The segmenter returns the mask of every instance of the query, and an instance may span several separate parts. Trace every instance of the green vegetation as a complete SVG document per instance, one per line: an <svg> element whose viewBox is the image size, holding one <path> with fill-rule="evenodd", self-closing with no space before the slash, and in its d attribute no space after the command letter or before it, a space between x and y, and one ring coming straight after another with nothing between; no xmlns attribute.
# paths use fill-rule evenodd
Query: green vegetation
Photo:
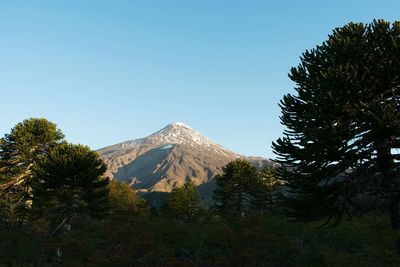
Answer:
<svg viewBox="0 0 400 267"><path fill-rule="evenodd" d="M244 217L227 218L216 216L203 220L194 221L190 223L172 223L169 218L157 217L152 219L136 213L119 217L110 217L102 221L94 220L83 220L68 232L42 242L41 248L36 245L37 234L29 230L4 225L0 229L0 265L27 266L56 266L60 264L64 266L369 266L373 267L386 266L399 266L400 258L392 245L396 238L392 235L388 222L380 217L367 217L360 220L345 221L336 228L322 229L316 224L306 224L289 222L284 218L277 216L255 214ZM57 257L57 248L62 252L62 258Z"/></svg>
<svg viewBox="0 0 400 267"><path fill-rule="evenodd" d="M201 208L200 197L197 191L195 184L191 182L187 182L183 186L174 188L171 193L166 202L165 212L173 217L173 218L185 220L190 223L200 211Z"/></svg>
<svg viewBox="0 0 400 267"><path fill-rule="evenodd" d="M109 210L111 214L121 214L125 215L126 214L139 212L145 205L144 201L140 199L136 196L136 193L128 184L120 182L116 180L111 180L109 184L109 197L108 195L109 203Z"/></svg>
<svg viewBox="0 0 400 267"><path fill-rule="evenodd" d="M212 209L202 208L195 184L188 183L174 189L160 212L147 205L129 185L113 181L104 176L106 167L97 154L85 146L67 143L56 125L44 119L30 119L18 124L0 140L0 266L343 266L400 266L399 241L389 225L396 229L400 228L399 211L400 196L399 155L392 150L400 148L399 127L400 24L377 21L369 25L351 23L337 30L320 46L303 54L300 66L292 69L290 77L297 85L297 95L286 95L281 102L283 123L287 128L283 137L273 144L281 165L276 169L272 166L266 166L260 171L248 161L239 158L223 168L223 173L214 177L216 185ZM390 220L381 214L385 209L389 210ZM333 228L321 228L322 223L337 226ZM342 220L344 213L348 214L349 220ZM363 218L353 215L365 214Z"/></svg>
<svg viewBox="0 0 400 267"><path fill-rule="evenodd" d="M10 132L0 139L0 204L2 208L0 215L10 223L20 223L24 220L29 199L29 193L30 189L27 183L32 175L32 169L36 163L42 159L51 149L63 142L64 136L55 124L45 119L40 119L32 118L17 124Z"/></svg>
<svg viewBox="0 0 400 267"><path fill-rule="evenodd" d="M61 225L68 224L77 217L88 216L95 217L103 217L107 209L108 187L109 179L102 176L107 168L97 154L84 145L61 144L53 149L40 161L33 167L33 174L29 184L32 189L30 193L32 202L31 214L45 220L49 221L53 227L60 227Z"/></svg>
<svg viewBox="0 0 400 267"><path fill-rule="evenodd" d="M374 211L378 213L388 212L393 229L400 230L400 170L398 149L400 148L400 95L399 89L400 55L399 51L400 39L400 22L391 23L383 21L375 21L368 25L351 23L335 30L323 44L302 54L300 66L291 70L290 77L297 85L295 95L287 94L280 103L282 110L281 123L287 127L283 137L273 143L273 148L278 157L277 162L281 164L278 173L288 190L281 205L285 206L287 215L298 221L317 221L324 220L324 224L331 225L339 224L345 214L349 218ZM395 243L400 253L400 238Z"/></svg>
<svg viewBox="0 0 400 267"><path fill-rule="evenodd" d="M259 188L259 193L257 199L260 203L262 210L266 212L273 213L277 211L280 198L281 182L278 178L275 167L271 165L267 165L263 167L260 173L261 180L262 184Z"/></svg>
<svg viewBox="0 0 400 267"><path fill-rule="evenodd" d="M215 177L217 188L214 192L214 209L223 214L238 215L244 215L246 211L252 209L256 202L255 200L257 195L258 190L261 186L261 181L258 170L247 160L237 159L223 168L223 174Z"/></svg>
<svg viewBox="0 0 400 267"><path fill-rule="evenodd" d="M290 77L296 84L297 95L287 94L281 102L282 114L281 121L287 128L283 138L277 140L273 145L280 164L279 173L289 190L285 204L288 210L288 215L302 221L324 219L327 224L339 223L344 214L351 216L373 210L389 210L393 228L400 229L400 175L399 155L393 151L400 148L400 88L399 84L400 62L400 22L390 23L383 21L375 21L368 25L351 23L335 30L323 44L302 54L300 66L291 70Z"/></svg>

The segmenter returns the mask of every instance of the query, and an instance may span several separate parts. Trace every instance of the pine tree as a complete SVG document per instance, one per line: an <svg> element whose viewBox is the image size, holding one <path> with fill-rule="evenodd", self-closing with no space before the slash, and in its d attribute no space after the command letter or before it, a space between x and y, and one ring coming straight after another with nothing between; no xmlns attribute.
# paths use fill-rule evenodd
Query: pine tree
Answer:
<svg viewBox="0 0 400 267"><path fill-rule="evenodd" d="M214 208L218 211L224 214L237 215L243 215L245 211L251 208L258 194L258 190L262 186L258 170L248 160L238 159L231 162L223 168L223 174L215 176L215 179L217 188L214 192Z"/></svg>
<svg viewBox="0 0 400 267"><path fill-rule="evenodd" d="M315 220L324 220L328 224L339 223L344 214L350 215L364 211L358 201L363 198L377 198L389 211L393 228L400 228L399 214L400 192L399 162L400 156L396 151L400 146L400 22L391 23L376 20L372 24L350 23L344 27L335 29L326 42L302 54L300 66L292 69L289 77L297 84L295 95L289 94L284 97L280 104L282 110L281 123L286 126L284 137L273 143L273 148L278 157L277 162L282 165L278 170L279 176L284 179L289 191L285 199L290 216L302 221Z"/></svg>
<svg viewBox="0 0 400 267"><path fill-rule="evenodd" d="M27 203L27 199L29 188L26 184L27 180L31 177L31 172L34 164L44 157L52 148L63 142L64 136L55 124L45 119L31 118L19 123L11 129L11 132L0 139L0 194L1 202L0 207L3 211L3 215L8 222L20 221L25 218Z"/></svg>
<svg viewBox="0 0 400 267"><path fill-rule="evenodd" d="M96 152L91 151L88 147L82 145L62 144L52 149L40 162L35 165L32 178L29 183L32 188L32 206L33 214L44 218L50 222L53 227L69 222L73 221L74 218L81 216L89 216L94 218L103 217L107 210L109 189L108 190L109 179L103 176L106 170L106 166Z"/></svg>
<svg viewBox="0 0 400 267"><path fill-rule="evenodd" d="M182 187L177 187L173 189L168 199L166 204L166 208L167 212L173 216L178 219L184 219L190 223L198 213L201 208L200 198L195 185L193 182L188 182L181 186Z"/></svg>

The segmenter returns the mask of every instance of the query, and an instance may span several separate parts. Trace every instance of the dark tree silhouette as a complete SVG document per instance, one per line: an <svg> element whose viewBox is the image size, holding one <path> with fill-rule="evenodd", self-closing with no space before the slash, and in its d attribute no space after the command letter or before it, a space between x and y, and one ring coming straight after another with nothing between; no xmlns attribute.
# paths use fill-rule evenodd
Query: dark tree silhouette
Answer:
<svg viewBox="0 0 400 267"><path fill-rule="evenodd" d="M259 194L259 190L262 186L262 185L259 173L256 167L252 165L248 160L238 159L231 162L223 168L223 174L215 177L217 188L214 192L214 208L221 213L235 215L242 215L247 210L253 207L255 200Z"/></svg>
<svg viewBox="0 0 400 267"><path fill-rule="evenodd" d="M71 221L77 216L83 216L100 217L104 215L107 210L109 189L108 190L109 179L103 176L106 170L106 166L96 152L91 151L88 147L82 145L62 144L53 149L39 162L35 165L30 183L32 190L32 206L33 214L47 219L54 226Z"/></svg>
<svg viewBox="0 0 400 267"><path fill-rule="evenodd" d="M400 145L400 22L391 23L380 20L367 25L351 23L341 28L335 29L326 42L302 54L300 66L292 69L289 76L296 84L296 94L287 94L279 104L282 110L281 123L286 126L283 138L278 139L272 146L278 157L277 162L281 164L279 174L290 190L285 202L291 216L302 221L324 219L327 224L339 223L343 215L366 211L365 207L359 204L361 199L377 199L389 212L393 228L400 229L399 213L400 191L399 162L400 156L396 151Z"/></svg>

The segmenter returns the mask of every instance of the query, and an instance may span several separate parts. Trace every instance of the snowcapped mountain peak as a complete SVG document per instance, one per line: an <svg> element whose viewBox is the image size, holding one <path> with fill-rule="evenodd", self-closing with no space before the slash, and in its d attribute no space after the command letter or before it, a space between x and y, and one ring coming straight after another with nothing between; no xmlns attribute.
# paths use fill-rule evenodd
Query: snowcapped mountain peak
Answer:
<svg viewBox="0 0 400 267"><path fill-rule="evenodd" d="M191 129L191 127L190 127L186 124L182 122L174 122L170 124L167 126L176 127L182 127Z"/></svg>
<svg viewBox="0 0 400 267"><path fill-rule="evenodd" d="M175 144L185 145L191 147L197 147L218 153L223 154L230 153L234 153L217 144L207 138L184 123L180 122L175 122L168 125L162 129L151 135L147 137L140 140L143 143L154 145L160 145L164 146L170 144L172 145Z"/></svg>
<svg viewBox="0 0 400 267"><path fill-rule="evenodd" d="M145 151L156 148L160 148L162 150L169 150L175 148L175 145L181 145L187 148L196 150L207 151L207 153L216 153L220 155L227 156L227 155L235 157L239 156L239 155L215 143L209 139L182 122L176 122L169 124L162 129L146 137L123 142L107 148L107 149L111 154L118 150L128 153L133 150L138 150ZM104 155L107 153L103 151Z"/></svg>
<svg viewBox="0 0 400 267"><path fill-rule="evenodd" d="M214 143L187 125L181 122L175 122L168 125L159 131L153 134L146 138L152 143L169 144L190 144L194 145L195 144L203 146L208 146Z"/></svg>
<svg viewBox="0 0 400 267"><path fill-rule="evenodd" d="M221 173L223 167L231 161L242 156L227 149L215 143L183 123L172 123L149 136L143 138L127 141L104 148L98 151L102 158L106 163L108 167L107 176L129 183L138 190L143 190L140 192L169 192L175 187L183 184L189 179L199 185L204 185L210 181L216 174ZM212 183L204 187L204 194L208 194L208 187L211 193L214 187ZM262 162L257 158L257 162Z"/></svg>
<svg viewBox="0 0 400 267"><path fill-rule="evenodd" d="M165 134L171 132L176 132L177 134L183 131L184 132L195 132L193 129L186 124L182 122L175 122L169 124L159 131L153 134L153 135L160 134Z"/></svg>
<svg viewBox="0 0 400 267"><path fill-rule="evenodd" d="M163 136L177 136L183 134L181 133L194 134L196 133L199 134L190 127L184 123L180 122L176 122L169 124L162 129L154 133L148 137Z"/></svg>

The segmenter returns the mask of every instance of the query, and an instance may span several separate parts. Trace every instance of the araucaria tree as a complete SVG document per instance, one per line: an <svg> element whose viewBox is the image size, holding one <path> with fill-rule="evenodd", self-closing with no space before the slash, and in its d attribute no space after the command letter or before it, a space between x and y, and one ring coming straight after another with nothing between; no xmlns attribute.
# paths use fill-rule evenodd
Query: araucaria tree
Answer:
<svg viewBox="0 0 400 267"><path fill-rule="evenodd" d="M46 219L54 226L69 222L78 216L101 217L107 211L108 199L108 189L109 179L103 176L106 170L106 166L96 152L91 151L87 146L68 144L61 144L53 149L39 162L35 165L30 183L32 190L32 213L37 215Z"/></svg>
<svg viewBox="0 0 400 267"><path fill-rule="evenodd" d="M198 213L201 207L200 198L196 188L195 183L189 182L181 186L173 189L167 201L166 205L166 211L170 213L173 216L178 219L183 219L189 222L191 222Z"/></svg>
<svg viewBox="0 0 400 267"><path fill-rule="evenodd" d="M213 195L215 209L221 213L233 215L243 215L245 211L252 208L255 201L259 195L259 190L262 186L259 173L256 167L252 165L249 161L242 159L238 159L231 162L223 168L223 174L215 176L216 185L217 187Z"/></svg>
<svg viewBox="0 0 400 267"><path fill-rule="evenodd" d="M27 186L27 182L32 175L32 169L36 162L40 160L53 148L63 142L64 136L55 124L45 119L31 118L17 124L10 132L0 139L0 207L6 220L13 221L19 221L23 219L26 212L24 212L27 205L29 187Z"/></svg>
<svg viewBox="0 0 400 267"><path fill-rule="evenodd" d="M393 228L399 229L400 178L399 174L400 122L400 22L391 23L383 21L375 21L368 25L351 23L341 28L336 28L326 41L312 50L303 53L299 66L292 69L289 76L296 84L296 93L285 95L280 104L282 111L281 122L286 128L284 136L272 144L280 165L279 173L289 190L286 200L289 215L303 221L324 219L328 223L338 223L346 212L350 215L357 211L362 212L367 209L360 200L371 199L389 211ZM376 205L368 208L378 208Z"/></svg>
<svg viewBox="0 0 400 267"><path fill-rule="evenodd" d="M261 202L261 207L262 211L266 211L272 213L276 211L278 204L280 193L281 182L278 178L275 167L267 163L263 168L260 173L260 177L262 185L259 190L260 194L257 198L258 202Z"/></svg>

